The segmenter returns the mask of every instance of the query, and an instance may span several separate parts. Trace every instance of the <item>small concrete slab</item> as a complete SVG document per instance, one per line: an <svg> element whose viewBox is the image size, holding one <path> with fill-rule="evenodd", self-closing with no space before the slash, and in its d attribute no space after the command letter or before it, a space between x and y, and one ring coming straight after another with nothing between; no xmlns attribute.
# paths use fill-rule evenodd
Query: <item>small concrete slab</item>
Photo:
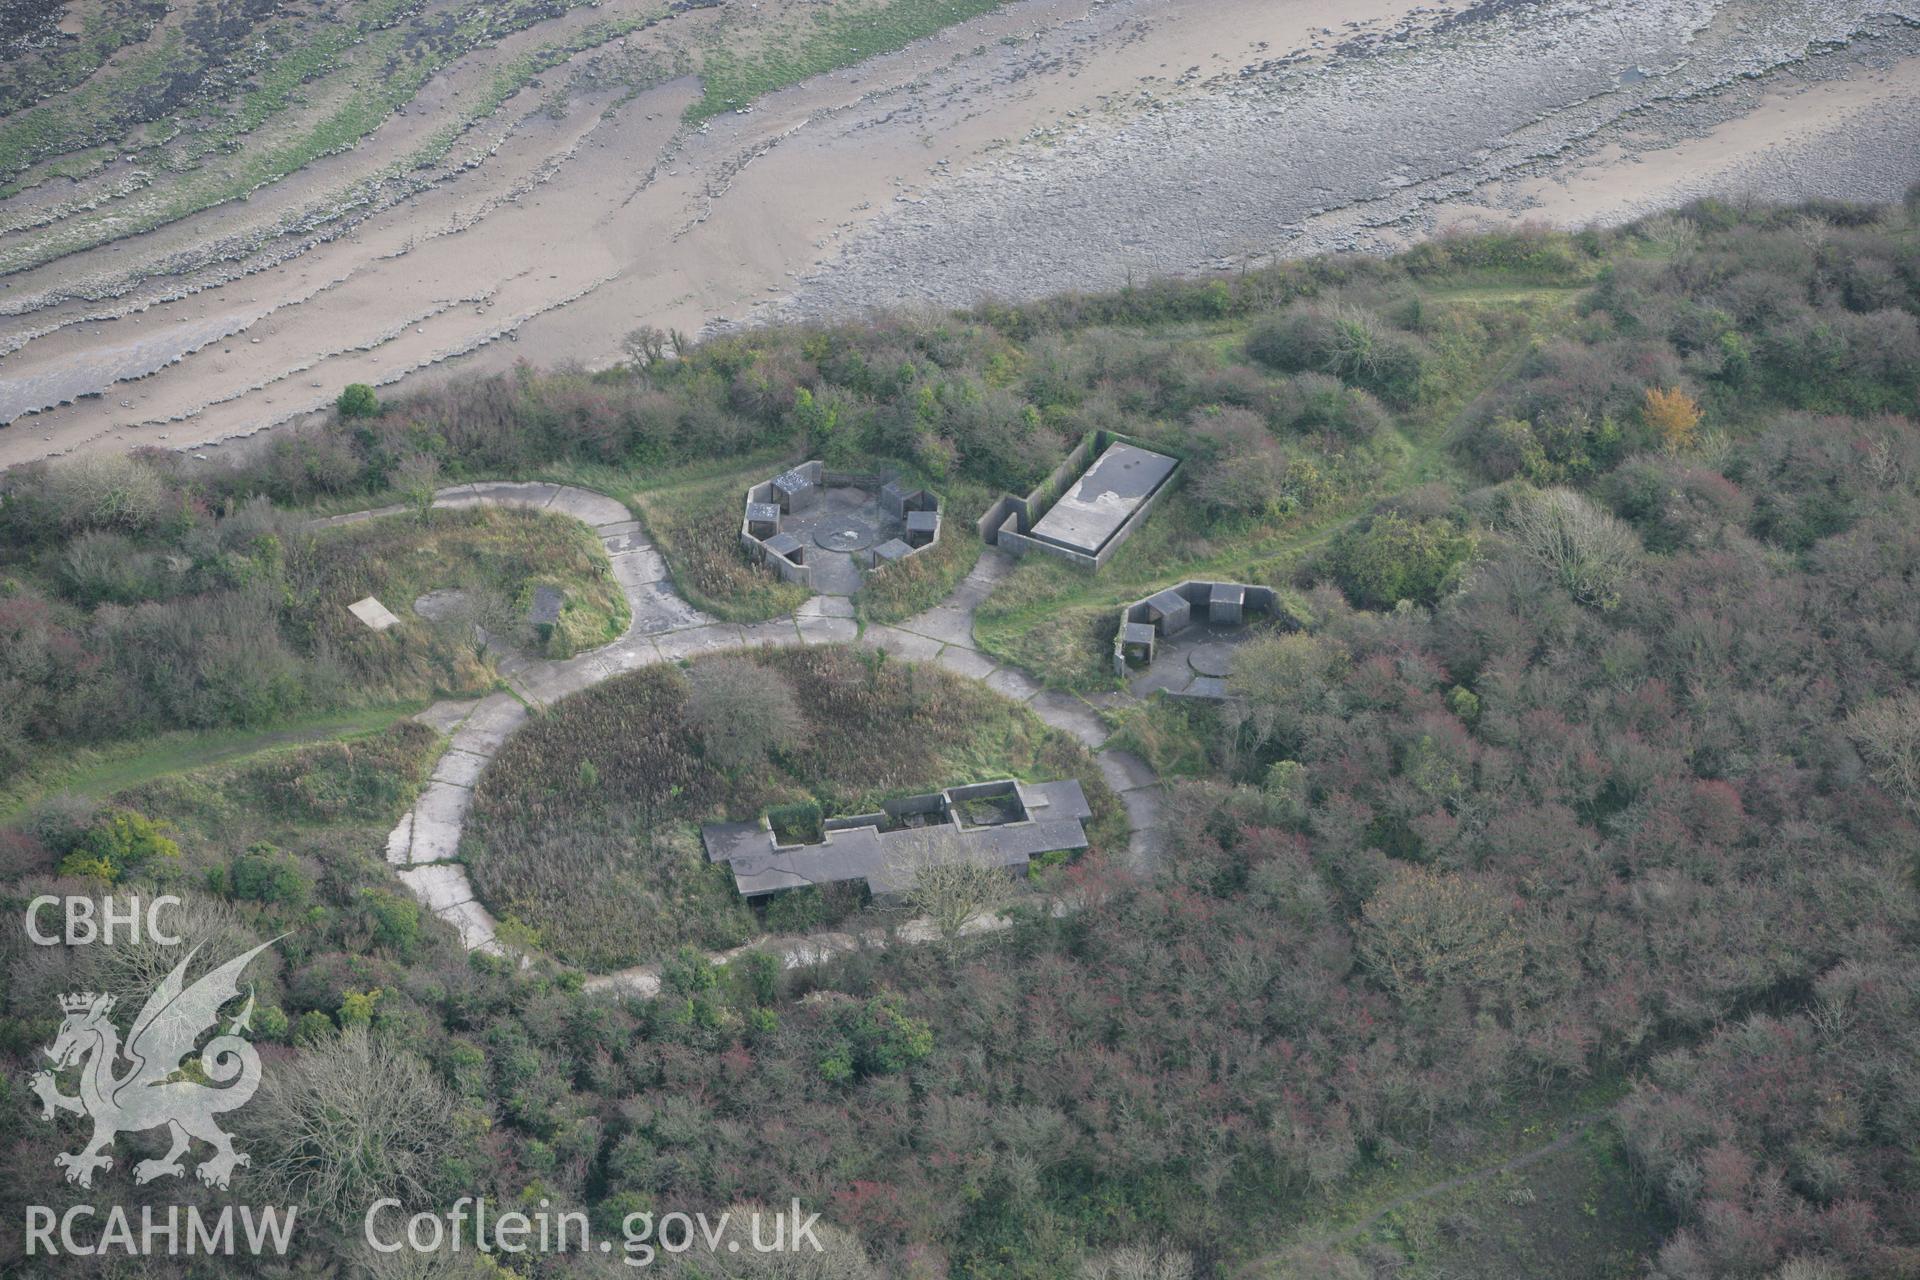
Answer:
<svg viewBox="0 0 1920 1280"><path fill-rule="evenodd" d="M523 691L530 700L549 705L607 679L608 671L599 662L594 654L588 653L562 661L531 664L513 678L515 687Z"/></svg>
<svg viewBox="0 0 1920 1280"><path fill-rule="evenodd" d="M610 675L623 674L662 662L662 658L653 641L645 637L629 635L594 652L594 656Z"/></svg>
<svg viewBox="0 0 1920 1280"><path fill-rule="evenodd" d="M1099 753L1097 759L1104 779L1115 792L1120 793L1158 784L1157 776L1146 762L1134 753L1120 748L1112 748Z"/></svg>
<svg viewBox="0 0 1920 1280"><path fill-rule="evenodd" d="M594 532L605 541L615 538L639 536L644 540L644 530L641 521L630 519L623 519L612 523L596 526Z"/></svg>
<svg viewBox="0 0 1920 1280"><path fill-rule="evenodd" d="M859 630L856 621L849 617L801 617L797 620L799 633L803 642L809 645L852 643L858 638Z"/></svg>
<svg viewBox="0 0 1920 1280"><path fill-rule="evenodd" d="M769 645L780 646L794 646L801 643L801 638L794 618L786 617L740 627L743 643L749 646Z"/></svg>
<svg viewBox="0 0 1920 1280"><path fill-rule="evenodd" d="M368 596L349 605L348 610L357 619L371 630L377 632L383 632L398 624L399 619L374 597Z"/></svg>
<svg viewBox="0 0 1920 1280"><path fill-rule="evenodd" d="M855 606L850 598L828 595L816 595L803 602L795 614L800 618L815 617L854 618L855 614Z"/></svg>
<svg viewBox="0 0 1920 1280"><path fill-rule="evenodd" d="M500 650L494 646L498 643L490 639L488 643L489 654L493 657L494 669L503 677L510 678L531 666L535 660L518 651L511 649Z"/></svg>
<svg viewBox="0 0 1920 1280"><path fill-rule="evenodd" d="M861 588L863 580L860 571L850 554L819 550L809 559L811 584L819 594L850 597Z"/></svg>
<svg viewBox="0 0 1920 1280"><path fill-rule="evenodd" d="M1031 700L1041 689L1041 685L1016 668L1003 666L987 677L985 683L989 689L1004 696L1021 701Z"/></svg>
<svg viewBox="0 0 1920 1280"><path fill-rule="evenodd" d="M546 508L562 486L544 482L477 482L469 487L472 495L482 503L488 505Z"/></svg>
<svg viewBox="0 0 1920 1280"><path fill-rule="evenodd" d="M972 626L973 619L970 611L944 606L936 606L898 624L900 629L970 649L975 647Z"/></svg>
<svg viewBox="0 0 1920 1280"><path fill-rule="evenodd" d="M1150 831L1159 828L1165 805L1164 789L1156 785L1122 792L1121 799L1126 809L1130 826L1134 832Z"/></svg>
<svg viewBox="0 0 1920 1280"><path fill-rule="evenodd" d="M1129 839L1129 857L1134 869L1143 872L1152 872L1165 861L1167 841L1167 834L1164 827L1156 826L1134 830Z"/></svg>
<svg viewBox="0 0 1920 1280"><path fill-rule="evenodd" d="M361 523L367 521L406 513L410 508L403 504L394 504L375 509L314 519L302 523L299 527L302 532L314 532Z"/></svg>
<svg viewBox="0 0 1920 1280"><path fill-rule="evenodd" d="M935 607L958 611L972 615L995 589L995 584L973 580L969 578L962 581L945 600Z"/></svg>
<svg viewBox="0 0 1920 1280"><path fill-rule="evenodd" d="M409 860L414 865L447 860L455 856L465 816L473 796L469 789L446 783L433 782L421 794L413 810L413 832Z"/></svg>
<svg viewBox="0 0 1920 1280"><path fill-rule="evenodd" d="M963 585L977 583L991 587L1005 580L1018 565L1018 558L1006 552L993 548L988 548L982 552L975 564L963 580Z"/></svg>
<svg viewBox="0 0 1920 1280"><path fill-rule="evenodd" d="M1105 723L1095 711L1079 698L1051 690L1046 690L1034 696L1029 703L1037 715L1047 724L1070 734L1089 747L1097 749L1110 735Z"/></svg>
<svg viewBox="0 0 1920 1280"><path fill-rule="evenodd" d="M587 992L605 991L627 992L646 998L656 997L663 988L657 969L649 966L640 966L635 968L587 977L581 986Z"/></svg>
<svg viewBox="0 0 1920 1280"><path fill-rule="evenodd" d="M453 747L490 757L496 753L507 738L523 724L528 715L527 708L519 699L508 693L495 693L482 700L453 735Z"/></svg>
<svg viewBox="0 0 1920 1280"><path fill-rule="evenodd" d="M992 673L996 665L993 660L972 649L949 645L935 658L938 664L961 675L972 679L983 680Z"/></svg>
<svg viewBox="0 0 1920 1280"><path fill-rule="evenodd" d="M815 545L825 550L849 553L866 549L879 540L877 531L871 524L852 515L823 520L812 530L812 539Z"/></svg>
<svg viewBox="0 0 1920 1280"><path fill-rule="evenodd" d="M1187 653L1187 661L1194 671L1201 675L1223 678L1229 675L1235 646L1217 642L1197 645Z"/></svg>
<svg viewBox="0 0 1920 1280"><path fill-rule="evenodd" d="M410 849L413 826L413 815L411 811L404 815L388 836L385 852L387 862L396 866L406 866L410 861Z"/></svg>
<svg viewBox="0 0 1920 1280"><path fill-rule="evenodd" d="M661 581L632 588L627 594L632 616L630 631L638 635L657 635L702 625L711 621Z"/></svg>
<svg viewBox="0 0 1920 1280"><path fill-rule="evenodd" d="M1129 689L1136 697L1144 698L1159 690L1175 694L1184 692L1196 674L1185 662L1176 658L1171 659L1163 657L1142 673L1129 681Z"/></svg>
<svg viewBox="0 0 1920 1280"><path fill-rule="evenodd" d="M537 626L551 626L558 622L566 601L565 593L557 587L542 585L536 588L528 613L528 621Z"/></svg>
<svg viewBox="0 0 1920 1280"><path fill-rule="evenodd" d="M555 494L546 509L555 513L572 516L591 526L601 526L631 520L633 514L621 503L609 497L578 488L562 487Z"/></svg>
<svg viewBox="0 0 1920 1280"><path fill-rule="evenodd" d="M715 624L676 632L661 637L655 642L663 658L671 661L739 648L744 644L741 627L731 624Z"/></svg>
<svg viewBox="0 0 1920 1280"><path fill-rule="evenodd" d="M450 733L468 718L479 704L480 699L468 700L445 700L434 703L413 718L443 734Z"/></svg>
<svg viewBox="0 0 1920 1280"><path fill-rule="evenodd" d="M489 757L466 750L450 749L441 758L431 776L431 780L469 788L475 785L479 776L489 762Z"/></svg>
<svg viewBox="0 0 1920 1280"><path fill-rule="evenodd" d="M474 894L465 869L459 865L442 863L430 866L416 867L397 872L398 878L408 885L418 899L437 915L474 899Z"/></svg>
<svg viewBox="0 0 1920 1280"><path fill-rule="evenodd" d="M428 592L415 599L412 607L415 615L433 622L441 622L453 617L464 607L469 597L469 592L458 588L448 588Z"/></svg>
<svg viewBox="0 0 1920 1280"><path fill-rule="evenodd" d="M615 579L625 592L644 585L661 582L668 577L667 567L661 555L653 548L642 548L610 556L609 562Z"/></svg>
<svg viewBox="0 0 1920 1280"><path fill-rule="evenodd" d="M1196 676L1183 692L1183 696L1202 698L1212 700L1225 700L1228 695L1226 680L1211 676Z"/></svg>
<svg viewBox="0 0 1920 1280"><path fill-rule="evenodd" d="M473 507L482 505L482 499L476 494L471 484L443 487L436 492L432 505L435 509L453 509Z"/></svg>
<svg viewBox="0 0 1920 1280"><path fill-rule="evenodd" d="M894 656L915 661L929 661L935 658L943 646L938 640L886 626L871 626L861 637L861 644L884 650Z"/></svg>
<svg viewBox="0 0 1920 1280"><path fill-rule="evenodd" d="M498 923L477 900L470 900L434 913L458 931L463 945L467 950L484 950L498 954L501 949L495 939Z"/></svg>

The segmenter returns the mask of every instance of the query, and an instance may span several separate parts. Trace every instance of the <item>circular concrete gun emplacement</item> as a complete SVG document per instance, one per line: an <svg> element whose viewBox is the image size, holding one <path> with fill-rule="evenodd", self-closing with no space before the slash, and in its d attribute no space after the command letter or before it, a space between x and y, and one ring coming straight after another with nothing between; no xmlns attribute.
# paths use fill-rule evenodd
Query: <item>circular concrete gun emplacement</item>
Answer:
<svg viewBox="0 0 1920 1280"><path fill-rule="evenodd" d="M1160 690L1176 696L1224 699L1235 648L1283 617L1278 593L1272 588L1240 583L1192 580L1168 588L1123 607L1114 646L1114 670L1138 697Z"/></svg>
<svg viewBox="0 0 1920 1280"><path fill-rule="evenodd" d="M874 546L880 539L878 531L862 520L851 517L825 520L812 534L815 545L824 550L850 554Z"/></svg>
<svg viewBox="0 0 1920 1280"><path fill-rule="evenodd" d="M909 487L890 474L829 471L821 461L813 460L798 465L747 490L740 536L747 554L785 581L801 583L820 595L849 596L859 589L866 571L918 554L937 543L941 530L941 502L931 491Z"/></svg>

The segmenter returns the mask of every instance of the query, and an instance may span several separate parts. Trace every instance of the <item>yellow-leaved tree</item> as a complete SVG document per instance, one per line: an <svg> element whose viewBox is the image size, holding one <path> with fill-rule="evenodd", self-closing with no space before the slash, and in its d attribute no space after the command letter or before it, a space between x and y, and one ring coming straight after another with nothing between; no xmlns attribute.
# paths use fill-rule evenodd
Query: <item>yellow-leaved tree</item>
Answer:
<svg viewBox="0 0 1920 1280"><path fill-rule="evenodd" d="M1693 448L1703 414L1698 402L1681 387L1667 388L1647 388L1642 415L1661 442L1663 448L1671 454Z"/></svg>

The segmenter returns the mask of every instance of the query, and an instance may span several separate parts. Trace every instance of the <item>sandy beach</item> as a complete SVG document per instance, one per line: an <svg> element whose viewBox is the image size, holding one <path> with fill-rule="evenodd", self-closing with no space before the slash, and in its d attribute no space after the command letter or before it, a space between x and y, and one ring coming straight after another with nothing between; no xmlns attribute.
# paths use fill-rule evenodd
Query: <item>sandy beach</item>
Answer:
<svg viewBox="0 0 1920 1280"><path fill-rule="evenodd" d="M470 128L434 170L394 178L392 166L534 32L460 62L362 143L236 202L0 276L0 466L84 450L200 446L250 435L323 409L349 381L399 389L464 370L617 359L623 334L644 323L693 333L775 319L1108 287L1156 273L1196 273L1325 250L1385 251L1456 226L1617 222L1698 195L1894 200L1920 176L1920 5L1852 0L1501 0L1433 6L1398 0L1023 0L892 53L790 87L694 126L682 118L702 90L692 76L665 76L636 94L611 81L606 62L666 52L715 11L697 11L580 53ZM0 204L0 266L47 256L68 209L130 175L95 174L62 198L44 184Z"/></svg>

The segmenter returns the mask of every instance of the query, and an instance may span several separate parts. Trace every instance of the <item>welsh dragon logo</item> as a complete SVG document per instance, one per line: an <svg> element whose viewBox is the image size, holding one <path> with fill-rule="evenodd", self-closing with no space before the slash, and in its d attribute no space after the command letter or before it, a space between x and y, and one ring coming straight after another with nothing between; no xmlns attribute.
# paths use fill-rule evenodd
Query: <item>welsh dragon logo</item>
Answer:
<svg viewBox="0 0 1920 1280"><path fill-rule="evenodd" d="M240 955L186 987L183 977L194 952L177 964L143 1005L123 1047L110 1017L114 996L85 992L60 997L65 1019L52 1045L44 1051L55 1067L34 1073L29 1082L50 1121L60 1109L92 1118L93 1135L82 1151L54 1156L69 1182L91 1188L94 1173L112 1167L112 1157L105 1153L119 1133L168 1127L172 1147L162 1158L139 1161L134 1170L136 1183L185 1173L181 1161L194 1137L214 1146L215 1154L199 1163L195 1172L202 1183L225 1189L235 1168L250 1163L214 1119L245 1104L258 1088L262 1069L256 1050L240 1033L250 1029L253 997L201 1051L195 1064L181 1064L203 1033L217 1025L220 1007L239 996L238 977L271 941ZM57 1073L80 1066L78 1097L60 1093Z"/></svg>

